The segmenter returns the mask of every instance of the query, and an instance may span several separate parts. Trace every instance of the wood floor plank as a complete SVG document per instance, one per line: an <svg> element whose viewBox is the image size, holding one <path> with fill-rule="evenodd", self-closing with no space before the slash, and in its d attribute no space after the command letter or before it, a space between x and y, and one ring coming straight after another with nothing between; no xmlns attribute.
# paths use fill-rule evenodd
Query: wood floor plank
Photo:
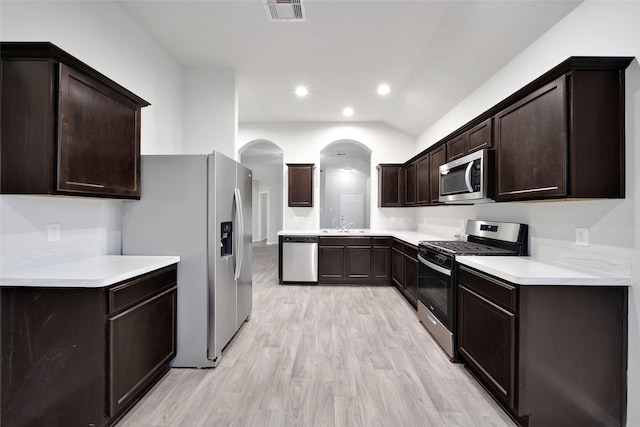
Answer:
<svg viewBox="0 0 640 427"><path fill-rule="evenodd" d="M453 364L418 321L414 310L395 287L279 285L277 277L277 246L256 245L253 249L253 265L254 279L252 316L225 350L217 369L174 369L119 423L117 427L150 426L158 427L173 426L384 426L472 426L511 427L515 425L460 364Z"/></svg>

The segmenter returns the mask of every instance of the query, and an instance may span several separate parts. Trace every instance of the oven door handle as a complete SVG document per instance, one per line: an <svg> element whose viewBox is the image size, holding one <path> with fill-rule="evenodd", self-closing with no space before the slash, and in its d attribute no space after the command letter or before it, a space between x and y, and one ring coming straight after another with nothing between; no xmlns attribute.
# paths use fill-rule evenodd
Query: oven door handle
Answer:
<svg viewBox="0 0 640 427"><path fill-rule="evenodd" d="M418 254L418 259L424 264L428 267L442 274L449 276L451 276L451 271L447 269L437 265L425 259Z"/></svg>

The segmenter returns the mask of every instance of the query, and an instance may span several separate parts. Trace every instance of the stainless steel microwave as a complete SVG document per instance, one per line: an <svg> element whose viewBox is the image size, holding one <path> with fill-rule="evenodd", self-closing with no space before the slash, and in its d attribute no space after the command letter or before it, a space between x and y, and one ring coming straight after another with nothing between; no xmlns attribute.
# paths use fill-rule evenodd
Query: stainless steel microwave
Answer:
<svg viewBox="0 0 640 427"><path fill-rule="evenodd" d="M493 161L493 150L480 150L440 166L439 169L439 201L444 203L457 204L469 204L493 202L493 173L492 169Z"/></svg>

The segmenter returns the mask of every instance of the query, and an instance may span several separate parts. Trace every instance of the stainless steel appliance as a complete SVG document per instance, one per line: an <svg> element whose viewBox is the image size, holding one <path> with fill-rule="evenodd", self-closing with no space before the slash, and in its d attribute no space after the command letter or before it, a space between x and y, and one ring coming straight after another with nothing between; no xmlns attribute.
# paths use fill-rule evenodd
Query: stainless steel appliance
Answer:
<svg viewBox="0 0 640 427"><path fill-rule="evenodd" d="M242 325L250 317L252 305L251 232L251 196L252 186L251 171L220 153L207 155L157 155L141 156L141 179L142 195L140 201L124 201L122 247L123 254L178 255L182 258L178 270L177 327L177 354L172 363L172 367L215 367L219 363L222 351Z"/></svg>
<svg viewBox="0 0 640 427"><path fill-rule="evenodd" d="M283 236L282 241L282 283L318 283L318 236Z"/></svg>
<svg viewBox="0 0 640 427"><path fill-rule="evenodd" d="M455 328L456 278L455 257L466 255L501 256L528 255L528 226L524 224L468 220L466 226L467 241L419 241L418 316L421 322L451 358L455 358L455 345L454 338Z"/></svg>
<svg viewBox="0 0 640 427"><path fill-rule="evenodd" d="M492 169L493 161L493 150L479 150L439 167L439 201L444 203L469 204L492 202L493 192L493 173Z"/></svg>

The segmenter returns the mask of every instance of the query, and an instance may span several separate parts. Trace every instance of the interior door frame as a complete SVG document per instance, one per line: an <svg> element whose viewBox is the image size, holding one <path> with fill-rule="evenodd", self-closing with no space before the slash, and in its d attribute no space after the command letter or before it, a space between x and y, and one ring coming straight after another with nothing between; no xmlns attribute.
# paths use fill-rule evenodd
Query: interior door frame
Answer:
<svg viewBox="0 0 640 427"><path fill-rule="evenodd" d="M268 242L269 230L269 224L270 220L269 209L270 196L269 191L259 191L258 194L258 241L267 240ZM263 230L263 227L261 218L266 218L265 222L265 226ZM265 196L265 200L263 203L263 196Z"/></svg>

